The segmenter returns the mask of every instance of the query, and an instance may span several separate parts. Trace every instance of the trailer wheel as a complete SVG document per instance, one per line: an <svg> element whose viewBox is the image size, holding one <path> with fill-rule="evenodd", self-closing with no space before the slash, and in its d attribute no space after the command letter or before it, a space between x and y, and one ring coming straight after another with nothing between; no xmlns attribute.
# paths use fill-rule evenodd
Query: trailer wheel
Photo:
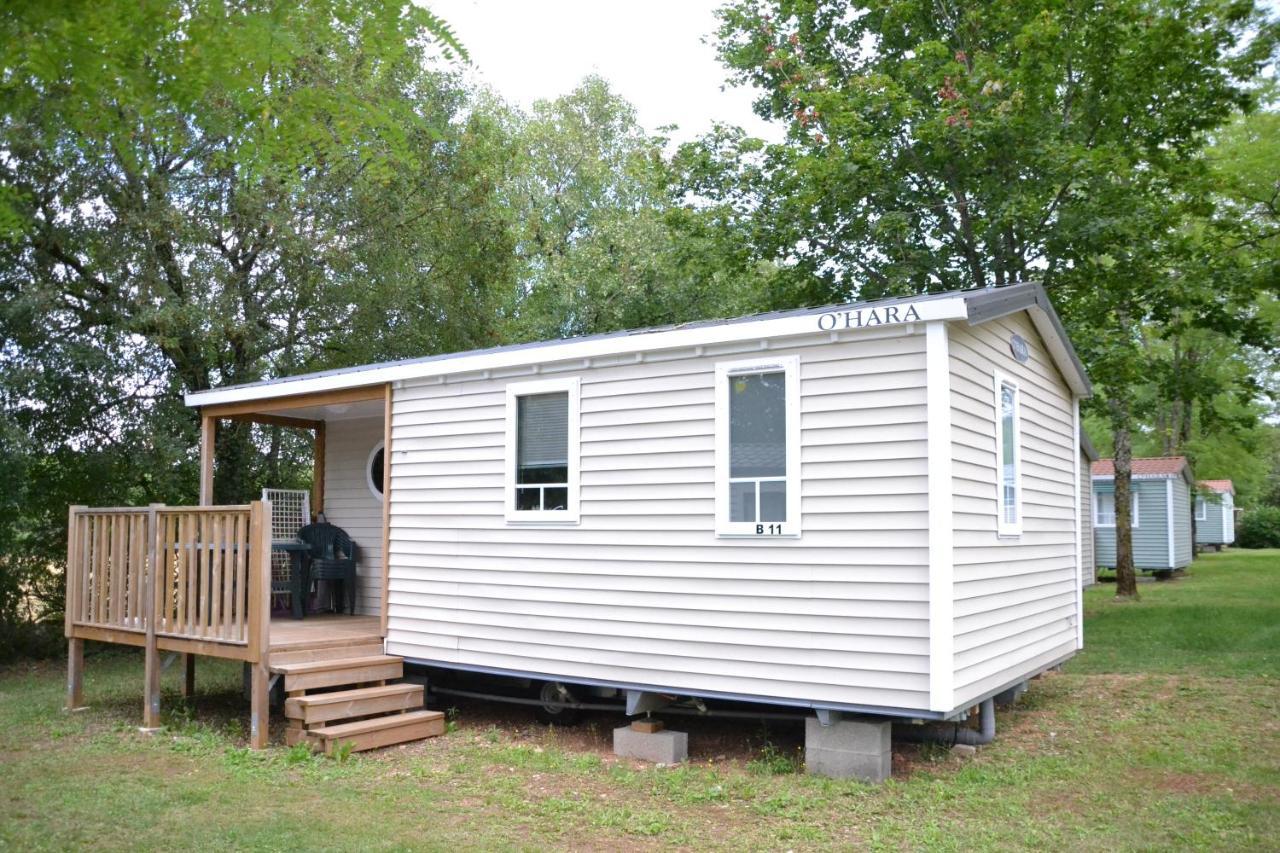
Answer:
<svg viewBox="0 0 1280 853"><path fill-rule="evenodd" d="M572 703L577 701L565 686L558 682L543 682L537 689L537 697L545 703L536 707L536 717L540 722L566 726L571 726L577 723L581 717L578 709L566 707L561 703Z"/></svg>

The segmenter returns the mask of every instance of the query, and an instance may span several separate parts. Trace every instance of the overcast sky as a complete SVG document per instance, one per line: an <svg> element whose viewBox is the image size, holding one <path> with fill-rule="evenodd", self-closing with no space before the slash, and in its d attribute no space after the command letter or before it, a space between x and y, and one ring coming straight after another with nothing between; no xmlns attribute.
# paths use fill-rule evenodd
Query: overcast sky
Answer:
<svg viewBox="0 0 1280 853"><path fill-rule="evenodd" d="M636 105L640 122L649 132L669 123L679 126L672 139L683 142L703 134L715 120L740 125L752 134L780 140L782 132L759 119L751 112L752 92L725 86L726 74L708 40L716 25L713 11L723 0L646 0L632 3L615 0L427 0L427 5L450 24L471 55L475 75L513 103L526 107L538 100L570 92L585 75L596 73L607 79L614 90Z"/></svg>

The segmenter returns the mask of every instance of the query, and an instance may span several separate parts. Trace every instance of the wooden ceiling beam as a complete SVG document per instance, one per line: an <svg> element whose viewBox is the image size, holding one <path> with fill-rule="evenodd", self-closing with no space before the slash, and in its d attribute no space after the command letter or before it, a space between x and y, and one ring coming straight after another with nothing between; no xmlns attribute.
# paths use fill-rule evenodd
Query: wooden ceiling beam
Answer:
<svg viewBox="0 0 1280 853"><path fill-rule="evenodd" d="M235 421L309 430L313 431L323 427L324 421L297 418L265 413L249 413L223 416L223 419Z"/></svg>
<svg viewBox="0 0 1280 853"><path fill-rule="evenodd" d="M204 406L201 410L204 415L219 418L230 418L237 415L263 415L268 413L285 412L291 409L372 401L383 401L385 394L385 382L375 385L249 401Z"/></svg>

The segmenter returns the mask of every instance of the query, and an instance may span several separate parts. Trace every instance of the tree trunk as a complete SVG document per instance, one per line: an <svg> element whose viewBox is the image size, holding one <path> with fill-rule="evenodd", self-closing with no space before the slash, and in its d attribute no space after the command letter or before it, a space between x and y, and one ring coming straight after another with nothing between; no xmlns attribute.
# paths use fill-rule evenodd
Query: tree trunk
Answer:
<svg viewBox="0 0 1280 853"><path fill-rule="evenodd" d="M1132 455L1131 436L1128 423L1129 407L1127 401L1119 401L1112 404L1114 431L1114 465L1115 469L1114 490L1116 549L1116 597L1138 598L1135 569L1133 556L1131 486Z"/></svg>
<svg viewBox="0 0 1280 853"><path fill-rule="evenodd" d="M252 426L248 423L236 421L223 421L218 431L215 445L217 472L214 482L214 495L216 503L226 504L245 503L257 497L252 493L253 470L257 450L252 441Z"/></svg>

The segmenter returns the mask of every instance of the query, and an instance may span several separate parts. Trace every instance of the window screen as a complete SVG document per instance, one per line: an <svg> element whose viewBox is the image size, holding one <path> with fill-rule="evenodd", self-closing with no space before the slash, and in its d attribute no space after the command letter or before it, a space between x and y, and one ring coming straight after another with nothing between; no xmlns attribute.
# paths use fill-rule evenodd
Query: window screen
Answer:
<svg viewBox="0 0 1280 853"><path fill-rule="evenodd" d="M568 510L568 392L557 392L517 397L516 507L518 511Z"/></svg>
<svg viewBox="0 0 1280 853"><path fill-rule="evenodd" d="M729 434L730 522L786 522L787 493L786 470L786 373L778 372L729 376Z"/></svg>

